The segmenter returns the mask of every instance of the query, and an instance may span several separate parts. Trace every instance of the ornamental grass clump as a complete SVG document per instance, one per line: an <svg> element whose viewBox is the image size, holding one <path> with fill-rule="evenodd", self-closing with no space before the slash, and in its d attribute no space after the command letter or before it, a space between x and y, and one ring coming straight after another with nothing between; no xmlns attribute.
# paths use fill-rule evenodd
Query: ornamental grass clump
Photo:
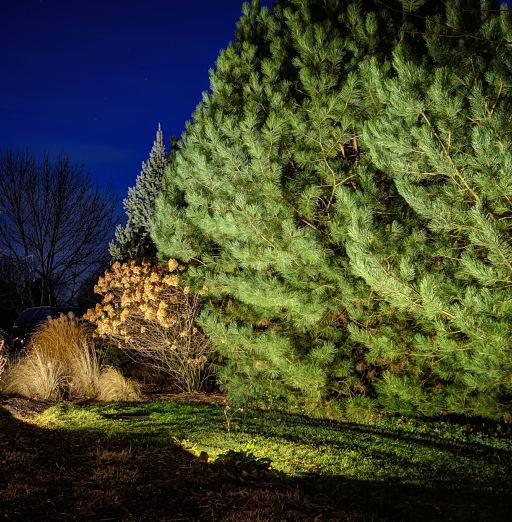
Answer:
<svg viewBox="0 0 512 522"><path fill-rule="evenodd" d="M7 358L5 346L5 341L2 339L0 339L0 383L2 379L2 374L7 364Z"/></svg>
<svg viewBox="0 0 512 522"><path fill-rule="evenodd" d="M126 379L117 369L109 366L104 369L100 376L98 384L98 394L97 399L104 402L111 402L128 401L132 402L140 400L140 387L136 382L130 379Z"/></svg>
<svg viewBox="0 0 512 522"><path fill-rule="evenodd" d="M131 261L124 263L116 262L99 280L94 290L104 298L83 316L95 326L95 335L101 338L115 341L120 348L128 350L130 354L156 370L170 376L174 386L183 391L195 391L201 389L208 376L208 357L211 351L211 345L208 338L194 323L200 309L200 296L191 292L187 286L180 286L180 273L185 267L170 259L166 268L153 265L146 261Z"/></svg>
<svg viewBox="0 0 512 522"><path fill-rule="evenodd" d="M59 400L66 398L113 400L134 400L134 393L130 392L123 397L117 390L112 399L108 395L106 381L113 375L109 368L102 370L87 326L71 314L49 319L34 333L28 346L27 353L12 363L5 375L3 391L43 400ZM120 375L115 375L116 381L125 380L124 390L138 389ZM115 385L116 390L124 389L120 386Z"/></svg>
<svg viewBox="0 0 512 522"><path fill-rule="evenodd" d="M41 400L59 400L63 398L64 382L64 376L65 372L63 366L58 360L46 358L44 354L36 350L31 352L14 363L8 370L5 376L3 390L6 393L12 393Z"/></svg>

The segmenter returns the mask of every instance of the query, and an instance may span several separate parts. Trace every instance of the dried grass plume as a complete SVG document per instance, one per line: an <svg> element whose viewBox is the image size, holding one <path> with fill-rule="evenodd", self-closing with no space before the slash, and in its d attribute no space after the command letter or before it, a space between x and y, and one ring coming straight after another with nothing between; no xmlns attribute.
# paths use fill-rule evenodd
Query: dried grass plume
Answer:
<svg viewBox="0 0 512 522"><path fill-rule="evenodd" d="M84 323L75 318L72 313L55 319L51 318L41 325L31 338L26 354L11 364L5 374L3 390L8 393L17 393L26 397L44 400L79 399L122 400L135 400L138 393L137 387L124 378L120 373L108 368L102 371L89 330ZM109 386L109 377L115 381ZM108 396L111 389L112 395Z"/></svg>

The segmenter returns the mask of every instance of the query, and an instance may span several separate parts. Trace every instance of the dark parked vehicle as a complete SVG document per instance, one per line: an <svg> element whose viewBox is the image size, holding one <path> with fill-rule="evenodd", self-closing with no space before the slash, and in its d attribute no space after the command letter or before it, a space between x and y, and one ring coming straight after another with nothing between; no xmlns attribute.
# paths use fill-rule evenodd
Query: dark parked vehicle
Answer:
<svg viewBox="0 0 512 522"><path fill-rule="evenodd" d="M43 306L26 309L22 312L14 324L12 330L12 336L11 349L15 354L25 348L31 336L40 324L44 323L49 317L56 318L61 314L66 314L72 311L75 315L79 315L80 311L77 307L58 307Z"/></svg>

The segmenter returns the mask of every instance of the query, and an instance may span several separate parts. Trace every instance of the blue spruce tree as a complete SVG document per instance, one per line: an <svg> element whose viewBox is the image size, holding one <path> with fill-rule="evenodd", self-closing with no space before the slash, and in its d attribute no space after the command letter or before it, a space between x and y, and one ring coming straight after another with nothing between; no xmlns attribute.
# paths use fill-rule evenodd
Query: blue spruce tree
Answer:
<svg viewBox="0 0 512 522"><path fill-rule="evenodd" d="M163 140L163 133L159 123L155 140L148 160L143 162L141 171L133 187L129 188L128 194L123 203L124 208L127 215L127 221L124 226L119 225L116 230L114 239L110 245L110 252L113 259L119 261L125 261L129 259L154 258L156 250L150 236L150 225L153 217L155 206L155 199L160 190L163 175L169 160Z"/></svg>

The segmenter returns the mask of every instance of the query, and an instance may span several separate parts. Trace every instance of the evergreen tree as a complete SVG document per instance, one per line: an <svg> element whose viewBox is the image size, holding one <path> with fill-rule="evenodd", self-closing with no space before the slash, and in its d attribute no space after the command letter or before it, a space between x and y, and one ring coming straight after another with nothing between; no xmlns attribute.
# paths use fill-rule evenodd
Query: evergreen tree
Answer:
<svg viewBox="0 0 512 522"><path fill-rule="evenodd" d="M161 258L174 257L190 264L189 280L197 290L205 285L209 300L200 320L224 360L219 379L232 398L316 411L340 408L341 400L373 402L395 411L434 414L452 412L497 416L505 413L512 397L510 267L511 260L510 179L511 28L509 11L489 1L466 0L381 2L281 1L270 11L254 3L239 21L235 42L222 52L211 75L211 95L206 93L184 135L157 202L153 234Z"/></svg>
<svg viewBox="0 0 512 522"><path fill-rule="evenodd" d="M129 188L127 197L122 201L127 217L127 223L123 226L119 225L116 229L114 239L110 245L110 252L113 259L119 261L125 261L131 259L154 258L156 250L150 236L150 228L155 209L155 200L160 190L163 176L169 161L163 139L163 133L159 123L155 140L148 160L142 164L142 168L134 186Z"/></svg>
<svg viewBox="0 0 512 522"><path fill-rule="evenodd" d="M393 209L387 228L375 216L369 190L352 191L342 188L338 194L339 210L347 216L347 250L354 272L365 280L392 310L401 310L406 323L397 321L397 315L366 328L351 325L352 337L368 347L367 361L378 363L384 372L376 387L381 403L400 411L417 411L434 414L445 411L483 415L507 414L512 396L512 303L511 298L512 268L512 171L512 148L511 21L507 10L489 2L465 2L463 6L447 4L447 19L429 19L424 39L426 52L419 62L405 45L396 47L390 73L384 74L373 60L362 79L377 100L374 114L364 124L362 144L368 151L368 177L373 193L383 175L391 181L387 192L379 191L378 200L399 198L401 210ZM386 359L393 362L387 368L381 364Z"/></svg>

